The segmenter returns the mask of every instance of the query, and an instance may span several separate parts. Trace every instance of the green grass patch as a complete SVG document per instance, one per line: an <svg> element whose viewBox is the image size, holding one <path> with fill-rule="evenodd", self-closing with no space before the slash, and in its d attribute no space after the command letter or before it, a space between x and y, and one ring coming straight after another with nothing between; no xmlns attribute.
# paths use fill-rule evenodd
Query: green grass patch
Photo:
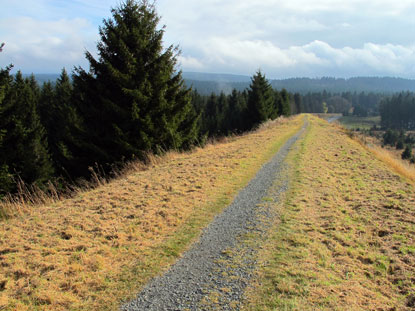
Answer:
<svg viewBox="0 0 415 311"><path fill-rule="evenodd" d="M355 130L358 129L363 130L367 130L373 127L374 126L380 126L380 122L381 120L380 116L363 117L351 116L342 116L338 121L344 126L349 129Z"/></svg>

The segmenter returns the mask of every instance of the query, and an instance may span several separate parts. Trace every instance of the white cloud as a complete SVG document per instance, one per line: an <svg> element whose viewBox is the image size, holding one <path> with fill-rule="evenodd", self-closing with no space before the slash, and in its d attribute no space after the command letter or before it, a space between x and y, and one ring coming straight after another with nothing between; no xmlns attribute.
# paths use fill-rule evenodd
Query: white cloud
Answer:
<svg viewBox="0 0 415 311"><path fill-rule="evenodd" d="M190 63L183 63L183 70L193 71L199 68L212 68L216 72L220 67L225 72L236 72L246 74L251 74L260 67L269 77L278 78L289 76L299 76L308 75L314 76L333 75L340 76L377 75L383 76L387 75L411 77L415 76L415 46L404 46L387 44L382 45L367 43L360 48L353 48L349 47L335 48L325 42L316 40L310 43L300 46L293 46L283 49L268 41L243 41L216 37L207 41L206 45L201 50L201 61L195 67Z"/></svg>
<svg viewBox="0 0 415 311"><path fill-rule="evenodd" d="M188 68L191 70L201 70L205 69L205 68L202 62L199 60L193 57L189 57L183 56L179 55L181 56L178 56L178 62L181 68Z"/></svg>
<svg viewBox="0 0 415 311"><path fill-rule="evenodd" d="M415 5L413 0L392 1L388 0L289 0L264 0L260 1L236 0L221 1L207 0L192 1L184 0L177 0L173 3L168 0L159 0L159 9L163 18L162 22L167 25L166 38L169 43L178 42L182 50L187 56L198 60L196 67L189 63L183 63L183 70L195 70L199 67L212 72L225 72L250 74L260 67L274 77L295 76L307 75L312 76L390 75L410 77L415 78L414 55L415 38L410 30L415 28L415 20L413 16Z"/></svg>
<svg viewBox="0 0 415 311"><path fill-rule="evenodd" d="M183 70L250 74L260 67L274 77L303 76L395 75L415 78L414 59L415 38L412 31L415 27L415 0L392 1L388 0L264 0L260 1L240 0L197 0L157 0L157 12L162 16L162 24L166 24L165 45L179 45L183 53L178 59ZM122 0L24 0L16 1L0 0L0 42L6 41L6 49L0 56L0 67L13 63L25 72L58 72L64 65L69 69L76 65L88 66L84 56L85 48L93 52L98 39L98 27L104 18L111 17L110 8L119 4Z"/></svg>
<svg viewBox="0 0 415 311"><path fill-rule="evenodd" d="M65 19L54 21L40 21L32 18L24 17L12 18L0 21L0 27L6 35L1 38L6 44L5 49L1 56L1 65L8 63L13 63L17 69L21 68L26 72L56 72L60 68L66 66L70 70L73 66L85 63L84 57L84 53L86 49L94 50L94 46L97 36L97 31L87 20L78 18L72 19Z"/></svg>

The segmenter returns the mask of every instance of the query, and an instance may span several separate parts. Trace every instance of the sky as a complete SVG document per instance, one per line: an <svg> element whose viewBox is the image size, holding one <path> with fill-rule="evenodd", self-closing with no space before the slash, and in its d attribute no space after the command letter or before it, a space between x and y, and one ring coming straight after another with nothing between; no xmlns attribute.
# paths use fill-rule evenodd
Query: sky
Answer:
<svg viewBox="0 0 415 311"><path fill-rule="evenodd" d="M179 58L179 69L188 72L201 72L252 75L259 69L269 78L312 77L394 76L415 79L415 0L263 0L259 1L245 0L157 0L156 9L161 18L160 27L165 25L164 46L178 45L181 51ZM120 5L120 0L0 0L0 41L6 44L0 56L0 68L12 63L24 73L59 73L64 66L69 72L76 66L89 67L84 55L87 50L96 54L96 45L99 40L98 29L103 19L111 17L110 8Z"/></svg>

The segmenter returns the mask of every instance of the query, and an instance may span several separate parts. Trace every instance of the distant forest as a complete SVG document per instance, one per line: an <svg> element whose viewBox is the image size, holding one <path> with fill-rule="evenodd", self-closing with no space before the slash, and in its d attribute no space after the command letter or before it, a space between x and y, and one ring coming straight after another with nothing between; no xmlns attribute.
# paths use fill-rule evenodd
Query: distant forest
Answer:
<svg viewBox="0 0 415 311"><path fill-rule="evenodd" d="M272 87L276 89L284 89L293 93L297 92L303 95L310 93L317 93L325 91L332 93L340 93L344 92L357 93L376 93L388 95L401 92L415 92L415 80L399 78L381 77L359 77L347 79L335 78L296 78L277 80L270 80ZM229 94L234 89L242 91L249 86L249 77L233 75L219 74L189 73L183 73L186 84L196 90L201 94L208 95L212 93L218 94L222 92Z"/></svg>
<svg viewBox="0 0 415 311"><path fill-rule="evenodd" d="M410 130L415 130L415 93L400 93L386 99L382 102L380 106L381 124L383 128L391 129Z"/></svg>
<svg viewBox="0 0 415 311"><path fill-rule="evenodd" d="M403 92L415 92L415 80L399 78L383 77L358 77L346 79L338 78L296 78L276 80L270 80L269 82L274 89L285 89L289 92L302 94L323 92L338 93L346 92L355 93L377 93L387 95ZM212 93L219 94L222 92L228 96L235 89L239 91L243 91L249 87L251 77L246 76L223 74L213 74L201 73L183 72L183 78L186 85L199 93L203 95L209 95ZM59 76L59 74L36 74L36 79L40 84L50 81L53 83ZM27 78L31 75L23 75Z"/></svg>

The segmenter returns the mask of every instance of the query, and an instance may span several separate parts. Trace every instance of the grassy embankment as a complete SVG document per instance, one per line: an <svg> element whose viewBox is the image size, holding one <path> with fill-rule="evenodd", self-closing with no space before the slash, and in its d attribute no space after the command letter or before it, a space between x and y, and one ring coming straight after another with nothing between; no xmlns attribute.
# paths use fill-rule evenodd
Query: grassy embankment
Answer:
<svg viewBox="0 0 415 311"><path fill-rule="evenodd" d="M403 175L410 179L415 180L415 165L410 164L409 160L403 161L401 157L403 150L398 150L394 147L388 146L383 146L382 136L385 131L377 131L377 135L371 136L364 132L354 132L355 138L358 141L368 150L374 154L377 158L386 163L402 175ZM358 129L363 130L368 130L375 125L380 127L380 116L376 117L343 117L339 120L340 124L349 129L354 130Z"/></svg>
<svg viewBox="0 0 415 311"><path fill-rule="evenodd" d="M375 155L359 143L348 136L342 128L311 117L311 125L304 139L297 144L297 149L292 151L288 161L291 165L292 185L284 200L275 206L281 215L263 246L260 257L260 267L257 280L249 291L246 310L415 310L415 191L414 180L399 175L389 163L380 161Z"/></svg>
<svg viewBox="0 0 415 311"><path fill-rule="evenodd" d="M132 298L144 283L164 269L178 257L199 234L201 229L230 202L239 189L249 181L260 167L280 148L285 141L300 129L303 123L303 115L289 119L281 119L266 125L256 132L240 137L235 137L186 154L169 153L156 164L144 170L131 172L124 177L101 186L94 190L80 193L74 198L51 204L27 208L18 216L0 222L0 310L116 310L123 299Z"/></svg>

